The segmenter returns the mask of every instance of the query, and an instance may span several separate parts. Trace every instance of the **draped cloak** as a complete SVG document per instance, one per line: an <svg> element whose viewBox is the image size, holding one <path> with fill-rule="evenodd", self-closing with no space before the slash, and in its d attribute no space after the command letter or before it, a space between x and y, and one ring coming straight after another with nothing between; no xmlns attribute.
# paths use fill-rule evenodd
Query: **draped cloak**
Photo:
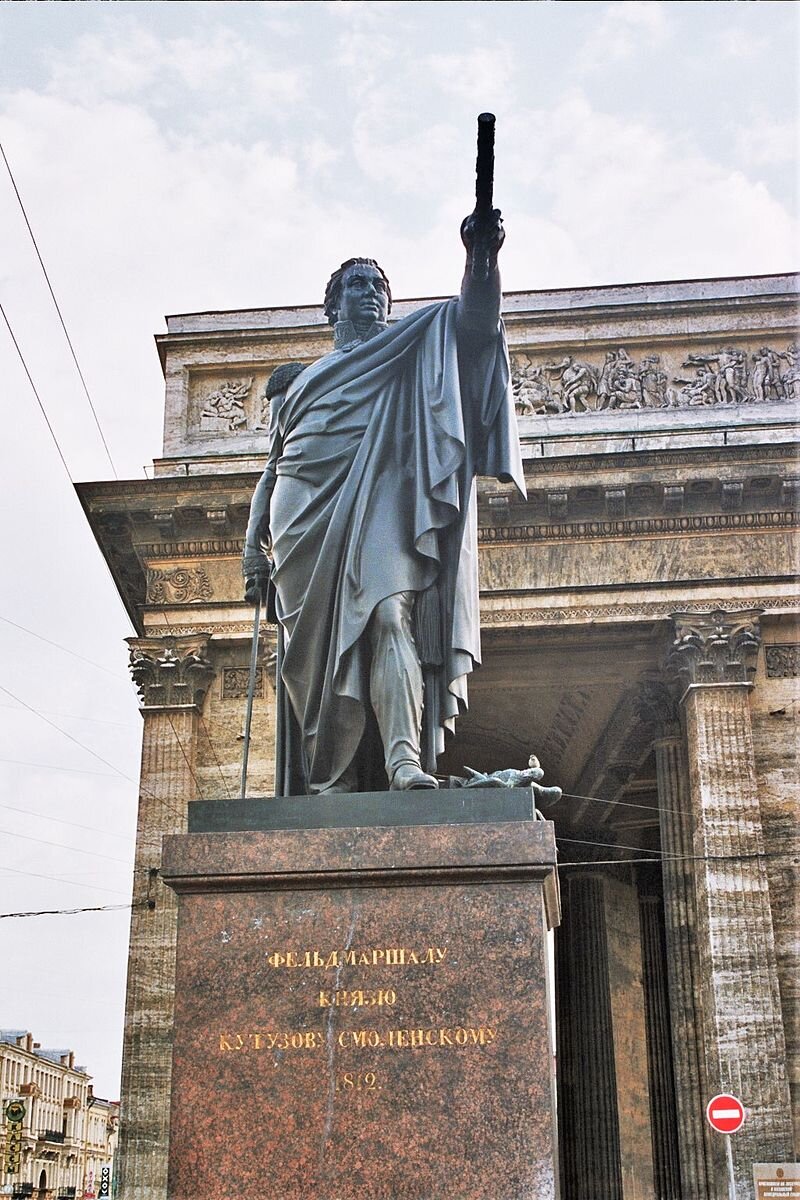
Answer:
<svg viewBox="0 0 800 1200"><path fill-rule="evenodd" d="M288 390L273 418L272 460L276 476L269 517L278 614L287 639L280 673L291 704L290 790L320 790L337 780L357 755L370 712L368 623L379 601L402 591L423 592L435 583L441 621L442 664L426 674L424 703L436 713L437 754L443 747L443 731L466 706L466 676L480 660L475 477L481 475L514 481L524 496L524 482L502 322L493 338L473 343L464 329L456 336L457 299L424 307L353 348L334 351L304 370Z"/></svg>

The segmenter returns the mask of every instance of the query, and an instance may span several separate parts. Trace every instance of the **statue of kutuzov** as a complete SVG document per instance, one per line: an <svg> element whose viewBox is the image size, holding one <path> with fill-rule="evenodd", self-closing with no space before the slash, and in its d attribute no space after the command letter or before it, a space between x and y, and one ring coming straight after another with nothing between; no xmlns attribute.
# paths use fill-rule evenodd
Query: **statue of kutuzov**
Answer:
<svg viewBox="0 0 800 1200"><path fill-rule="evenodd" d="M504 334L500 315L501 287L496 258L505 238L499 210L491 209L481 219L477 209L460 227L468 261L459 298L429 305L390 325L391 291L383 270L371 259L349 259L330 277L324 307L334 332L334 351L304 369L285 367L273 390L268 463L253 498L243 560L247 599L258 601L271 574L284 646L280 667L283 714L276 794L346 792L387 787L396 790L436 787L436 757L444 747L444 730L466 706L466 677L480 661L475 477L481 474L524 485Z"/></svg>

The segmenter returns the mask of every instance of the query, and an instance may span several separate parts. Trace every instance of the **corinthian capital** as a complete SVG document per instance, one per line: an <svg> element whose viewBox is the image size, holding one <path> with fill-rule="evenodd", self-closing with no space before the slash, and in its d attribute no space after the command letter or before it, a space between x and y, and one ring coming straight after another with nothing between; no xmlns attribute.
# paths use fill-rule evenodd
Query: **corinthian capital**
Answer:
<svg viewBox="0 0 800 1200"><path fill-rule="evenodd" d="M127 639L130 650L129 667L144 708L201 707L214 672L206 654L209 638L207 634L180 637L172 636Z"/></svg>
<svg viewBox="0 0 800 1200"><path fill-rule="evenodd" d="M685 684L747 683L754 671L754 659L760 645L759 619L762 609L730 612L717 610L707 614L679 612L672 614L676 635L669 661L670 668L682 677Z"/></svg>

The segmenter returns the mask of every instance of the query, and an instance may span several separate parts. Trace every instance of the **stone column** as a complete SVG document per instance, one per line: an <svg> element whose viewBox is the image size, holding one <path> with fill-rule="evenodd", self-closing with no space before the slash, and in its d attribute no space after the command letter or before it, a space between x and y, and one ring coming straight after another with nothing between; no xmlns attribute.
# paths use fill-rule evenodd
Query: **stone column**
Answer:
<svg viewBox="0 0 800 1200"><path fill-rule="evenodd" d="M559 1149L564 1200L595 1195L608 1200L623 1200L616 1079L603 882L601 877L581 873L562 878L562 923L556 935L558 974L558 1037Z"/></svg>
<svg viewBox="0 0 800 1200"><path fill-rule="evenodd" d="M649 698L658 736L654 743L658 791L661 846L663 855L662 872L672 1052L682 1195L708 1200L713 1172L709 1131L705 1122L703 1098L707 1092L703 1046L702 1020L699 1009L696 931L697 927L687 765L684 743L675 703L668 689L662 685Z"/></svg>
<svg viewBox="0 0 800 1200"><path fill-rule="evenodd" d="M752 1161L790 1161L792 1154L792 1132L785 1048L763 831L756 783L749 701L748 665L759 644L757 612L714 613L708 616L674 613L677 636L671 661L682 679L691 820L693 887L697 921L697 977L694 984L700 1003L706 1072L704 1101L716 1092L731 1091L741 1099L750 1116L732 1140L738 1197L753 1197ZM712 1195L724 1195L724 1181L717 1166ZM716 1140L713 1163L718 1164L721 1138Z"/></svg>
<svg viewBox="0 0 800 1200"><path fill-rule="evenodd" d="M563 1199L576 1200L593 1197L604 1200L638 1200L655 1195L650 1115L645 1005L642 987L642 954L636 886L624 880L587 870L571 869L562 892L562 924L557 932L558 992L560 1149Z"/></svg>
<svg viewBox="0 0 800 1200"><path fill-rule="evenodd" d="M176 900L159 878L162 835L187 831L187 803L196 796L195 762L198 718L213 671L205 656L208 635L189 637L129 638L131 671L141 697L144 723L124 1034L119 1139L114 1194L121 1200L166 1200L176 933Z"/></svg>
<svg viewBox="0 0 800 1200"><path fill-rule="evenodd" d="M661 897L655 894L644 894L639 898L643 968L643 985L646 1015L651 1129L653 1156L654 1195L659 1200L680 1200L688 1194L697 1195L699 1200L701 1193L688 1193L680 1178L677 1118L664 940L663 908Z"/></svg>

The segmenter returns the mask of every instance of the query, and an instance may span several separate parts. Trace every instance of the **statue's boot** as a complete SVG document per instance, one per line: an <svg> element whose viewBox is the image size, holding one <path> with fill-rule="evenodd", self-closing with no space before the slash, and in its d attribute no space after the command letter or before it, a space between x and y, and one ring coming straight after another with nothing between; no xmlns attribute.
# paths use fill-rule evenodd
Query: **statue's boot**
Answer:
<svg viewBox="0 0 800 1200"><path fill-rule="evenodd" d="M354 764L352 762L337 780L327 787L320 790L318 794L322 795L343 793L346 794L354 792L358 790L357 783L357 772Z"/></svg>
<svg viewBox="0 0 800 1200"><path fill-rule="evenodd" d="M439 786L436 778L424 772L418 762L414 763L400 763L395 767L391 776L390 790L418 790L435 789Z"/></svg>
<svg viewBox="0 0 800 1200"><path fill-rule="evenodd" d="M431 789L439 787L436 779L421 769L420 737L423 699L423 678L412 630L411 617L414 593L406 592L388 597L377 606L370 624L370 637L372 656L370 676L370 698L383 743L386 770L392 790Z"/></svg>

